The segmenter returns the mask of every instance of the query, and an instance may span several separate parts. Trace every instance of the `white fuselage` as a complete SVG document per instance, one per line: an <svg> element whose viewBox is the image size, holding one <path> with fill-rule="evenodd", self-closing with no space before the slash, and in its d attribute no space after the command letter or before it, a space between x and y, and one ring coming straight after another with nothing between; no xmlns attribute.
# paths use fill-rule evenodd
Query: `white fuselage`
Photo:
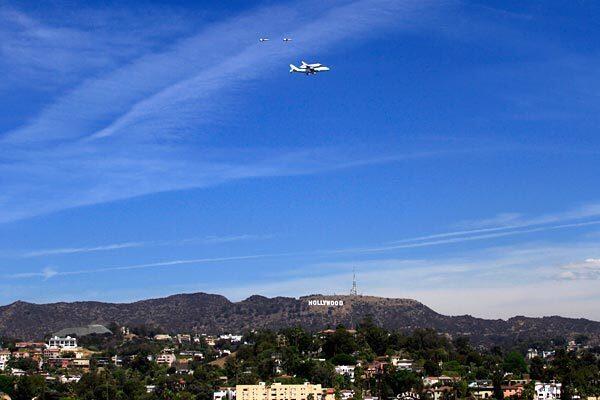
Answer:
<svg viewBox="0 0 600 400"><path fill-rule="evenodd" d="M301 66L297 67L290 63L290 72L301 73L308 75L315 74L319 72L323 72L331 70L330 68L319 63L308 64L302 61Z"/></svg>

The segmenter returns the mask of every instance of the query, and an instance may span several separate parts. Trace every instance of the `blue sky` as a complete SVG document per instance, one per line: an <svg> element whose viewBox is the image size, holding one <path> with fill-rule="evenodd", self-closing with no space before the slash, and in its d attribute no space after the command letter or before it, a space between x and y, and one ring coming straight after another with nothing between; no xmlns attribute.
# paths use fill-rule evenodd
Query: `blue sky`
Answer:
<svg viewBox="0 0 600 400"><path fill-rule="evenodd" d="M298 296L313 293L348 293L355 267L363 294L415 298L443 313L494 317L559 314L600 320L600 141L598 137L600 73L600 5L585 1L534 1L530 2L365 0L310 2L92 2L4 2L0 8L0 240L0 304L21 300L38 302L82 300L125 301L195 291L219 293L237 301L251 294ZM288 74L288 64L302 61L327 63L332 71L311 77Z"/></svg>

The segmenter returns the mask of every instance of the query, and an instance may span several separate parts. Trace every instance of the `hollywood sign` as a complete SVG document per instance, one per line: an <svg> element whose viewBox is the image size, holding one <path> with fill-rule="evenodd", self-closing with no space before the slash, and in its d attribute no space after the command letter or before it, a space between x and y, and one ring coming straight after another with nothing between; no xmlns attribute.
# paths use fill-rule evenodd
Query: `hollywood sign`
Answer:
<svg viewBox="0 0 600 400"><path fill-rule="evenodd" d="M337 307L345 305L343 300L329 300L317 299L315 300L308 300L308 305L311 306L330 306Z"/></svg>

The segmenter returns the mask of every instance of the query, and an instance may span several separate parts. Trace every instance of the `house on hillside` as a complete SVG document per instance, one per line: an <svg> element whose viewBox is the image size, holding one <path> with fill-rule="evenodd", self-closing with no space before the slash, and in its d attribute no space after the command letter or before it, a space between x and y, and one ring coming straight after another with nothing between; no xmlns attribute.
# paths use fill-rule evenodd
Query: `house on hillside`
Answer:
<svg viewBox="0 0 600 400"><path fill-rule="evenodd" d="M4 371L6 368L6 366L11 357L11 352L8 350L4 349L0 349L0 371Z"/></svg>
<svg viewBox="0 0 600 400"><path fill-rule="evenodd" d="M550 383L536 382L534 388L536 394L534 400L549 400L560 399L561 395L561 383L552 382Z"/></svg>
<svg viewBox="0 0 600 400"><path fill-rule="evenodd" d="M176 357L171 350L163 350L156 358L157 365L158 364L168 365L170 367L174 364L176 360Z"/></svg>
<svg viewBox="0 0 600 400"><path fill-rule="evenodd" d="M213 400L235 400L236 398L236 391L234 387L220 387L217 391L213 392Z"/></svg>
<svg viewBox="0 0 600 400"><path fill-rule="evenodd" d="M56 336L51 337L48 342L46 346L48 348L58 348L64 350L72 350L78 347L76 338L69 336L64 337Z"/></svg>
<svg viewBox="0 0 600 400"><path fill-rule="evenodd" d="M390 360L393 366L400 370L413 370L414 361L411 359L407 359L403 357L395 355L390 357Z"/></svg>
<svg viewBox="0 0 600 400"><path fill-rule="evenodd" d="M339 365L341 366L336 366L335 369L336 374L349 377L351 382L354 382L355 376L355 366L351 365Z"/></svg>

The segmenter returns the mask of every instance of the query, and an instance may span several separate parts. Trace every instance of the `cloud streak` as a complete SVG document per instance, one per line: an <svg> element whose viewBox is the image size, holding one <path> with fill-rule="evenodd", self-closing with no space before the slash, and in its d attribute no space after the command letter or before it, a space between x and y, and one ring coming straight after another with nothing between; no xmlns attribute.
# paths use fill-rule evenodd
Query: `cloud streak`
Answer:
<svg viewBox="0 0 600 400"><path fill-rule="evenodd" d="M439 1L358 0L334 2L310 8L292 3L283 6L262 8L203 27L199 32L177 41L168 49L144 54L121 64L102 75L87 79L43 108L38 115L19 127L0 135L0 145L7 151L0 155L0 175L7 178L0 181L0 222L6 222L69 208L119 200L154 193L211 186L234 180L315 173L333 169L401 158L397 155L376 157L352 154L340 148L271 149L247 148L239 151L234 144L209 146L210 133L206 126L221 112L225 112L224 99L229 95L242 93L246 83L263 79L289 59L308 51L325 50L342 43L345 39L365 37L385 29L414 31L427 22L427 16L446 3ZM259 46L253 32L285 32L291 26L298 26L303 40L290 47ZM247 68L258 63L261 68Z"/></svg>
<svg viewBox="0 0 600 400"><path fill-rule="evenodd" d="M275 258L310 257L354 256L393 252L416 248L440 246L505 237L563 230L600 226L600 220L589 220L539 226L533 225L525 225L513 230L488 233L480 233L481 229L477 230L422 236L395 242L400 244L353 248L337 249L321 249L310 251L242 255L231 257L197 258L176 260L152 263L139 264L60 272L54 271L53 276L62 276L92 274L121 271L150 269L188 265ZM241 240L253 240L258 237L254 235L239 235L226 237L208 237L204 239L204 243L211 244L218 244ZM42 277L49 278L43 272L21 273L4 275L8 279L14 279L36 277ZM584 275L585 270L593 275L592 269L578 270L572 267L573 271L565 271L561 278L566 279L574 279ZM118 244L93 248L82 248L82 250L99 251L108 250L112 247L118 248ZM155 242L155 244L172 245L173 241ZM563 214L565 219L575 214L568 212ZM185 239L175 243L183 243L195 239ZM144 242L134 244L141 246L146 245ZM552 220L561 222L561 218ZM499 227L491 229L502 229ZM462 235L457 237L452 235Z"/></svg>
<svg viewBox="0 0 600 400"><path fill-rule="evenodd" d="M590 258L581 262L571 263L561 267L561 271L558 275L559 279L570 280L596 280L600 279L600 258Z"/></svg>
<svg viewBox="0 0 600 400"><path fill-rule="evenodd" d="M190 244L195 244L214 245L238 242L247 241L265 240L273 237L273 235L239 234L241 235L217 236L213 235L202 238L188 238L176 240L152 241L147 241L127 242L81 247L69 247L35 250L26 252L20 255L22 258L31 258L47 256L64 255L68 255L84 253L92 253L137 248L163 246L174 246Z"/></svg>
<svg viewBox="0 0 600 400"><path fill-rule="evenodd" d="M429 236L415 238L411 241L410 239L406 239L400 244L367 248L346 249L333 251L339 253L371 253L391 251L395 250L417 248L459 243L519 235L541 232L553 231L566 229L596 226L600 225L600 220L578 222L554 225L543 226L525 229L515 229L505 232L490 233L472 235L483 230L465 231L436 235L430 235L429 238L436 237L449 237L449 238L434 240L422 240L427 237ZM494 230L501 230L504 228L491 228ZM459 237L452 237L450 236L464 235Z"/></svg>

